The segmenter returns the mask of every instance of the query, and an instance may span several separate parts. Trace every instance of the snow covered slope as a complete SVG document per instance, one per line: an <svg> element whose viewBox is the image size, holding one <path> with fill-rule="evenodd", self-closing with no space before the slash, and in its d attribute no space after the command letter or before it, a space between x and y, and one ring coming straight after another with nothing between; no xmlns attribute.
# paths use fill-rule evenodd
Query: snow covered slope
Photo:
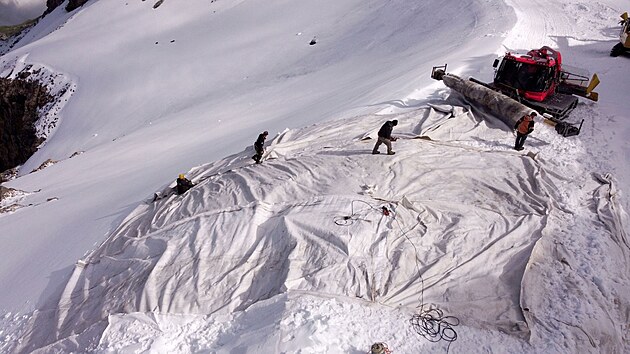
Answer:
<svg viewBox="0 0 630 354"><path fill-rule="evenodd" d="M496 33L495 26L474 27L479 18L487 22L509 12L504 5L496 13L471 1L463 13L459 4L433 6L429 3L410 6L406 1L287 2L283 1L220 1L192 0L183 5L169 0L155 10L150 2L89 1L84 7L68 15L60 8L42 20L16 49L1 58L6 65L18 61L28 54L27 61L44 65L73 79L77 88L60 114L56 133L21 169L22 176L9 186L29 192L42 189L21 203L39 206L2 219L2 269L6 269L0 279L11 287L0 296L7 310L34 309L52 271L64 278L68 266L99 242L143 199L190 167L213 161L250 145L261 130L275 132L334 117L349 116L387 106L389 100L400 100L422 82L429 83L427 74L435 56L467 48L480 55L488 51L465 40ZM27 174L49 158L61 162L36 174ZM457 38L441 38L452 30L468 34ZM498 45L498 36L482 40L492 48ZM319 39L315 47L308 44L314 35ZM76 152L86 152L70 159Z"/></svg>
<svg viewBox="0 0 630 354"><path fill-rule="evenodd" d="M461 321L448 351L553 352L627 352L628 274L628 218L620 191L628 190L626 111L620 105L629 84L616 78L627 72L628 58L609 58L607 53L615 41L614 24L622 8L619 0L584 4L578 1L508 2L517 14L500 1L441 2L377 1L315 2L266 1L167 1L155 10L151 3L99 0L69 15L60 10L43 19L1 63L4 68L31 62L64 75L77 88L61 111L55 133L8 186L25 191L19 203L28 206L0 216L0 301L3 351L42 352L92 351L229 352L365 352L374 341L385 341L398 352L443 351L449 344L427 342L407 321L430 304ZM529 154L514 153L510 127L453 96L438 82L429 81L430 66L447 62L453 71L489 80L493 55L505 51L500 42L510 50L549 45L561 48L566 61L600 73L602 102L581 104L571 119L586 119L582 135L566 140L542 125L528 141ZM386 119L399 119L395 156L370 155L375 133ZM176 175L186 171L199 185L186 194L147 203L155 191L166 190ZM251 143L262 129L273 133L273 158L260 165L251 165ZM61 162L36 173L28 173L50 157ZM544 25L531 25L531 18L538 18Z"/></svg>

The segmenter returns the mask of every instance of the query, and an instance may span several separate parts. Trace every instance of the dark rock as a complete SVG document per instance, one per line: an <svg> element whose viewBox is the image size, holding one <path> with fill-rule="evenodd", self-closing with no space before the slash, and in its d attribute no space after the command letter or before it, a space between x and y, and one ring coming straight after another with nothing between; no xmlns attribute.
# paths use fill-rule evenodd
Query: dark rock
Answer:
<svg viewBox="0 0 630 354"><path fill-rule="evenodd" d="M19 191L15 189L11 188L7 188L2 186L0 186L0 201L6 200L19 194Z"/></svg>
<svg viewBox="0 0 630 354"><path fill-rule="evenodd" d="M68 4L66 7L66 11L70 12L84 5L88 0L69 0Z"/></svg>
<svg viewBox="0 0 630 354"><path fill-rule="evenodd" d="M56 161L51 159L47 159L47 160L43 162L40 166L32 171L31 172L31 173L39 171L58 162L59 161Z"/></svg>
<svg viewBox="0 0 630 354"><path fill-rule="evenodd" d="M46 14L50 13L64 2L66 0L47 0L46 4L47 8L44 14Z"/></svg>
<svg viewBox="0 0 630 354"><path fill-rule="evenodd" d="M20 79L24 79L28 78L31 74L31 72L27 71L23 71L18 74L18 78Z"/></svg>
<svg viewBox="0 0 630 354"><path fill-rule="evenodd" d="M39 119L38 110L53 100L47 89L36 81L29 81L18 79L13 79L0 78L0 171L4 171L24 163L37 150L37 146L42 142L36 135L35 122Z"/></svg>
<svg viewBox="0 0 630 354"><path fill-rule="evenodd" d="M17 178L18 173L18 169L17 168L13 168L0 173L0 184L11 180Z"/></svg>
<svg viewBox="0 0 630 354"><path fill-rule="evenodd" d="M47 5L47 9L45 10L44 15L51 13L54 10L66 1L64 0L47 0L46 5ZM67 12L70 12L84 5L88 0L69 0L69 1L65 8Z"/></svg>

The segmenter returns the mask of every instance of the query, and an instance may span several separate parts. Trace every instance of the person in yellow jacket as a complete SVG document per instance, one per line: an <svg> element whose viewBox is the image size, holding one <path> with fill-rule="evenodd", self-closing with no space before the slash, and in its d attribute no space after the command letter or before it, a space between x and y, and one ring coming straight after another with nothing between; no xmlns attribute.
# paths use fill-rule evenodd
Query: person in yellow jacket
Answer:
<svg viewBox="0 0 630 354"><path fill-rule="evenodd" d="M527 137L534 129L534 118L537 114L533 111L529 114L524 116L517 121L514 127L517 135L516 138L514 150L520 151L524 149L523 146Z"/></svg>
<svg viewBox="0 0 630 354"><path fill-rule="evenodd" d="M194 185L190 180L186 178L184 174L179 174L179 175L176 181L177 182L176 187L177 194L181 195L191 188L195 186Z"/></svg>

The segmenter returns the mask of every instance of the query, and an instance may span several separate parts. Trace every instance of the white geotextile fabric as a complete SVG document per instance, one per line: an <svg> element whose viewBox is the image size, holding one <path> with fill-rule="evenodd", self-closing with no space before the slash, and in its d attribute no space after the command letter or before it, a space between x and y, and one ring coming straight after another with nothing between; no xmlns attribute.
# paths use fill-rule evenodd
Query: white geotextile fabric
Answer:
<svg viewBox="0 0 630 354"><path fill-rule="evenodd" d="M609 174L596 174L595 176L602 185L595 191L594 197L597 204L597 213L600 219L606 226L609 231L614 242L618 244L620 249L628 259L630 255L630 244L628 239L628 235L630 224L630 218L619 202L619 192L616 185L616 180Z"/></svg>
<svg viewBox="0 0 630 354"><path fill-rule="evenodd" d="M590 209L592 213L576 212L559 213L557 209L552 208L549 218L550 228L543 230L543 236L536 244L531 253L522 282L521 297L521 308L531 331L531 343L536 346L553 341L565 348L578 348L585 353L627 353L628 344L624 339L627 333L627 325L630 321L630 300L627 295L630 291L630 274L629 270L630 256L627 234L630 223L628 215L621 206L615 180L610 174L593 173L584 189L593 191L589 198L580 202L582 209Z"/></svg>
<svg viewBox="0 0 630 354"><path fill-rule="evenodd" d="M55 315L41 313L38 324L49 327L50 337L36 341L52 342L102 325L110 314L138 312L217 314L243 310L261 300L293 290L358 298L394 306L418 307L423 303L436 305L468 324L521 332L524 319L519 306L522 276L532 248L546 226L553 186L541 176L541 166L533 159L506 148L489 150L463 143L491 129L465 109L438 105L396 116L370 116L328 122L294 131L288 130L274 138L270 148L278 158L265 161L262 165L252 165L250 150L194 170L189 174L198 185L182 196L173 195L153 203L141 204L103 244L85 259L86 267L77 267L56 307ZM396 156L371 155L374 139L381 124L388 119L400 120L394 131ZM383 215L382 206L392 211L389 216Z"/></svg>

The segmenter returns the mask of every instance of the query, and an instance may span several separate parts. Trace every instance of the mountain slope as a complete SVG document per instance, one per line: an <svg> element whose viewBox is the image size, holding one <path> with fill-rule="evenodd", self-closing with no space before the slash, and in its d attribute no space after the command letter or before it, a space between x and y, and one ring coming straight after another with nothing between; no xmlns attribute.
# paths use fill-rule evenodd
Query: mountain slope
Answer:
<svg viewBox="0 0 630 354"><path fill-rule="evenodd" d="M444 349L420 338L407 321L420 304L433 305L462 320L450 350L464 352L471 347L506 352L627 351L626 317L628 284L627 217L621 192L628 189L624 112L617 103L627 91L624 62L606 57L614 41L614 21L621 7L617 0L587 4L577 1L538 2L536 7L510 1L518 16L513 30L503 25L513 13L502 1L413 4L401 0L334 3L188 1L185 5L167 1L155 11L145 2L123 3L101 0L69 14L56 10L33 29L14 50L1 58L3 68L32 63L51 73L60 72L74 90L61 107L55 132L8 186L24 191L15 201L26 207L0 217L0 272L2 351L170 351L269 352L326 351L363 352L374 341L386 341L403 352ZM581 103L570 119L586 121L581 136L567 140L541 124L527 143L530 156L513 153L510 127L454 96L443 106L450 92L427 76L433 64L449 63L449 71L490 79L489 65L501 42L509 49L527 49L545 44L560 46L567 62L579 62L592 71L603 67L599 104ZM395 157L370 155L375 131L386 119L399 119ZM201 184L184 196L144 204L157 191L166 190L175 176L185 171ZM251 142L262 129L273 133L275 158L251 167ZM61 161L37 173L28 173L48 158ZM349 335L328 321L341 320L356 331ZM545 26L534 27L529 20L542 17ZM572 17L590 26L573 27ZM382 215L382 205L393 213Z"/></svg>
<svg viewBox="0 0 630 354"><path fill-rule="evenodd" d="M77 87L58 117L59 122L53 136L22 168L21 177L9 186L31 193L20 203L40 206L1 219L3 232L2 283L13 285L1 297L8 311L34 309L52 271L61 274L88 249L101 242L135 205L169 180L192 167L243 149L263 129L273 132L339 116L374 110L382 102L401 98L420 81L428 82L429 59L421 54L428 45L444 53L464 44L464 38L453 41L434 36L436 25L472 34L493 32L493 28L476 29L474 20L502 15L485 11L473 2L461 13L460 4L409 6L404 2L365 1L309 3L266 2L264 6L256 1L226 2L193 0L183 6L167 1L155 11L148 2L93 1L70 14L59 8L42 20L16 49L1 58L7 66L28 55L27 62L44 64L50 71L63 72ZM35 174L25 175L48 159L62 162ZM313 36L319 37L316 46L307 45ZM440 20L454 16L454 25ZM22 241L33 246L25 249ZM69 160L76 152L84 153Z"/></svg>

